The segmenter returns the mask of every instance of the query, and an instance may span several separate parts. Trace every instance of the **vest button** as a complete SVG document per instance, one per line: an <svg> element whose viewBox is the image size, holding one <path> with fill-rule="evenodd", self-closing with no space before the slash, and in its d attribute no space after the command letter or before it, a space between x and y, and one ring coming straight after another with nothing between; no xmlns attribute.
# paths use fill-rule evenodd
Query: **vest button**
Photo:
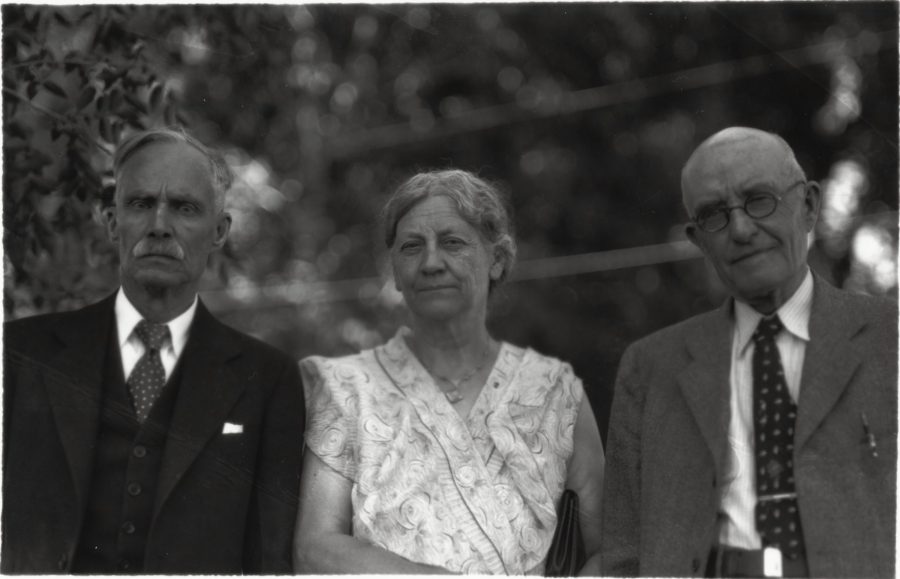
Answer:
<svg viewBox="0 0 900 579"><path fill-rule="evenodd" d="M136 482L132 482L127 485L127 491L129 495L133 496L137 496L141 494L142 488L140 484Z"/></svg>
<svg viewBox="0 0 900 579"><path fill-rule="evenodd" d="M144 458L147 454L147 448L142 445L136 445L132 451L132 455L137 458Z"/></svg>
<svg viewBox="0 0 900 579"><path fill-rule="evenodd" d="M124 571L129 569L130 567L130 562L126 559L121 559L118 563L117 565L118 569Z"/></svg>
<svg viewBox="0 0 900 579"><path fill-rule="evenodd" d="M127 521L121 525L121 530L124 534L129 535L135 533L136 529L135 525L131 521Z"/></svg>

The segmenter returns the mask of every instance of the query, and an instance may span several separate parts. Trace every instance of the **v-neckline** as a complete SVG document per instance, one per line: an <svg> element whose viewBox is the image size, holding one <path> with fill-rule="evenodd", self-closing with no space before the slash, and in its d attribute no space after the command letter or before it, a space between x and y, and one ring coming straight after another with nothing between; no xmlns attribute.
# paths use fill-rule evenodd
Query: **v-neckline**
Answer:
<svg viewBox="0 0 900 579"><path fill-rule="evenodd" d="M491 370L487 375L470 407L465 414L460 413L454 404L449 401L443 389L441 389L436 380L417 356L407 341L412 333L409 328L403 327L397 334L396 339L398 347L402 348L410 361L416 374L426 378L426 382L432 386L440 400L451 408L469 431L469 420L475 408L484 403L488 383L499 382L496 376L508 346L504 341L498 341L499 345L496 357L491 365Z"/></svg>

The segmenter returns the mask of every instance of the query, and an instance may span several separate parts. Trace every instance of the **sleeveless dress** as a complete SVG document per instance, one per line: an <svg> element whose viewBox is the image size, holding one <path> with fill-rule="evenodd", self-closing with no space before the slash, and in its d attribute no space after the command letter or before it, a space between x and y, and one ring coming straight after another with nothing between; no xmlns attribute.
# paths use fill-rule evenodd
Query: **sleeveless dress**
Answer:
<svg viewBox="0 0 900 579"><path fill-rule="evenodd" d="M541 574L557 521L556 508L566 481L566 464L573 451L573 428L585 392L568 363L502 342L498 358L471 411L463 420L407 345L408 328L402 328L387 344L342 358L309 357L300 362L307 403L307 449L352 482L353 536L413 561L467 574Z"/></svg>

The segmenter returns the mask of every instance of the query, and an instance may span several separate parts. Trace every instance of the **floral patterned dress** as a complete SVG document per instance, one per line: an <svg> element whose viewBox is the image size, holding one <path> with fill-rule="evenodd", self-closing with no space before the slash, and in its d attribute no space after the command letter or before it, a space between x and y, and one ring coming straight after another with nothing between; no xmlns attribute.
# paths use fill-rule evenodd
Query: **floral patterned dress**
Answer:
<svg viewBox="0 0 900 579"><path fill-rule="evenodd" d="M329 466L352 481L353 535L412 561L442 567L455 572L483 574L541 574L556 525L556 508L566 480L566 463L572 453L574 423L584 395L582 385L568 364L503 342L494 367L467 418L461 418L405 343L410 330L403 328L387 344L343 358L308 357L300 362L308 409L307 447Z"/></svg>

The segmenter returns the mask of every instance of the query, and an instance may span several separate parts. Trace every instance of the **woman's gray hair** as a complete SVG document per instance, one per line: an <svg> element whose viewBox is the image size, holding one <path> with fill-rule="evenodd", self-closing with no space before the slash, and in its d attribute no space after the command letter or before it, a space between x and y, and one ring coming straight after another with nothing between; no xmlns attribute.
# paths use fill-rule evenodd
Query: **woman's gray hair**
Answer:
<svg viewBox="0 0 900 579"><path fill-rule="evenodd" d="M217 211L223 211L225 204L225 196L232 183L232 172L222 156L214 150L206 146L194 137L179 128L160 128L143 131L133 134L120 144L116 151L113 162L113 173L117 184L121 170L126 160L139 150L152 143L163 142L184 143L198 150L208 160L212 184L215 195L215 204Z"/></svg>
<svg viewBox="0 0 900 579"><path fill-rule="evenodd" d="M431 197L445 196L454 202L462 218L478 230L483 238L494 245L494 249L504 267L499 278L490 282L491 289L506 279L512 271L517 251L511 219L506 200L497 187L467 171L455 169L421 172L409 178L398 187L388 200L382 212L382 223L385 242L388 249L392 248L395 242L397 225L404 215L420 202Z"/></svg>

